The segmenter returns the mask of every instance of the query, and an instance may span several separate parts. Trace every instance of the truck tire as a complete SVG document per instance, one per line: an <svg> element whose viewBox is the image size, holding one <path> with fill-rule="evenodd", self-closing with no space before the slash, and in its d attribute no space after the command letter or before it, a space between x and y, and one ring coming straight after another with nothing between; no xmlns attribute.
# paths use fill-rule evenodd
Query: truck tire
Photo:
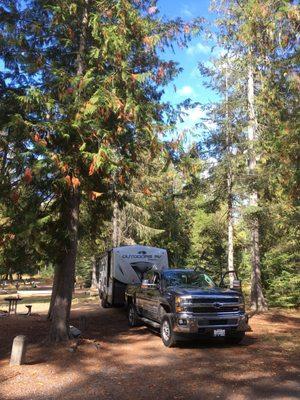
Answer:
<svg viewBox="0 0 300 400"><path fill-rule="evenodd" d="M177 344L173 330L171 319L169 315L165 314L162 318L160 330L161 336L163 342L166 347L173 347Z"/></svg>
<svg viewBox="0 0 300 400"><path fill-rule="evenodd" d="M161 305L159 308L158 314L159 322L161 323L163 318L167 313L167 312Z"/></svg>
<svg viewBox="0 0 300 400"><path fill-rule="evenodd" d="M140 323L137 312L136 311L135 305L132 303L130 303L128 307L128 323L130 327L135 327L140 325Z"/></svg>
<svg viewBox="0 0 300 400"><path fill-rule="evenodd" d="M244 338L245 336L245 332L239 332L235 334L227 337L226 336L225 341L229 344L236 345L240 343Z"/></svg>

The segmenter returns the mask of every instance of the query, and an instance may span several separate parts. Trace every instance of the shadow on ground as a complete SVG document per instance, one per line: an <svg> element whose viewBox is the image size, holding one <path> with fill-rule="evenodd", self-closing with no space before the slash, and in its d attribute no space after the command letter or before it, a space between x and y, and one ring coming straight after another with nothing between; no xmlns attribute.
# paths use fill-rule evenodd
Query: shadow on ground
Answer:
<svg viewBox="0 0 300 400"><path fill-rule="evenodd" d="M74 307L72 315L72 324L79 327L80 317L84 314L87 318L87 328L83 335L84 339L67 345L47 346L43 343L47 333L48 323L44 318L23 320L16 318L12 335L23 333L32 338L29 348L27 365L10 369L6 366L10 348L8 344L1 353L0 367L5 368L0 388L0 398L4 400L95 399L131 400L136 399L193 399L296 399L300 398L299 373L299 354L293 351L287 352L280 347L266 341L266 335L273 334L267 327L277 323L279 330L284 323L287 329L299 330L299 318L293 317L280 320L271 315L254 317L252 324L254 332L248 335L240 346L229 346L220 341L197 341L181 343L178 348L168 349L164 347L158 334L144 327L128 330L126 316L122 309L111 309L101 310L97 304L87 304L83 306Z"/></svg>

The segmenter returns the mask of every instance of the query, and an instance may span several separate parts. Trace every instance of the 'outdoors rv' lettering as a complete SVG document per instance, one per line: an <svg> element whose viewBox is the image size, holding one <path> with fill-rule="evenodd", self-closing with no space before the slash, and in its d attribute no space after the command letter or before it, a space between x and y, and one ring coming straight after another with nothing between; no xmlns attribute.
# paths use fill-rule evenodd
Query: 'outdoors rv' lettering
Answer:
<svg viewBox="0 0 300 400"><path fill-rule="evenodd" d="M136 258L141 259L141 258L143 259L147 258L148 259L158 259L162 257L162 255L151 255L153 254L146 255L134 254L130 255L126 254L128 255L122 255L122 258L126 258L133 259L133 258L138 259Z"/></svg>

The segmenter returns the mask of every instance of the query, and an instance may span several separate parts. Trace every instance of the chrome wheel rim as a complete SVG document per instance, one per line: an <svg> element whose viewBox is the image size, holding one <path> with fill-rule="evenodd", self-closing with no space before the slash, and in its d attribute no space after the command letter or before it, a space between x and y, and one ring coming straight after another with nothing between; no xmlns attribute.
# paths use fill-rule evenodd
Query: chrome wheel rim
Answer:
<svg viewBox="0 0 300 400"><path fill-rule="evenodd" d="M170 328L168 321L164 321L163 323L162 330L162 335L164 340L167 341L170 339L170 333L171 335Z"/></svg>

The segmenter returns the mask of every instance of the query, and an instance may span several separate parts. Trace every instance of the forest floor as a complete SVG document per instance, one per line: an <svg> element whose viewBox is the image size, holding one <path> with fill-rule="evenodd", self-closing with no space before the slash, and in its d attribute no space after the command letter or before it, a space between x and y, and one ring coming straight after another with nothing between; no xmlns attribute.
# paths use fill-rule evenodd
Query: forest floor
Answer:
<svg viewBox="0 0 300 400"><path fill-rule="evenodd" d="M84 315L87 320L87 326L82 339L74 340L67 344L50 346L45 341L49 324L46 320L47 300L32 302L34 315L28 317L21 315L0 318L0 400L39 400L61 399L66 400L77 399L130 400L135 399L152 400L183 399L187 400L216 399L242 400L247 399L300 399L300 313L295 311L274 310L263 315L255 316L249 321L253 331L248 333L241 345L233 346L214 341L185 343L176 348L169 349L164 347L158 334L145 327L140 327L129 330L124 309L101 309L96 298L86 298L87 294L79 293L72 307L72 325L79 327L80 317ZM24 333L29 339L26 364L18 367L9 367L9 358L13 337Z"/></svg>

